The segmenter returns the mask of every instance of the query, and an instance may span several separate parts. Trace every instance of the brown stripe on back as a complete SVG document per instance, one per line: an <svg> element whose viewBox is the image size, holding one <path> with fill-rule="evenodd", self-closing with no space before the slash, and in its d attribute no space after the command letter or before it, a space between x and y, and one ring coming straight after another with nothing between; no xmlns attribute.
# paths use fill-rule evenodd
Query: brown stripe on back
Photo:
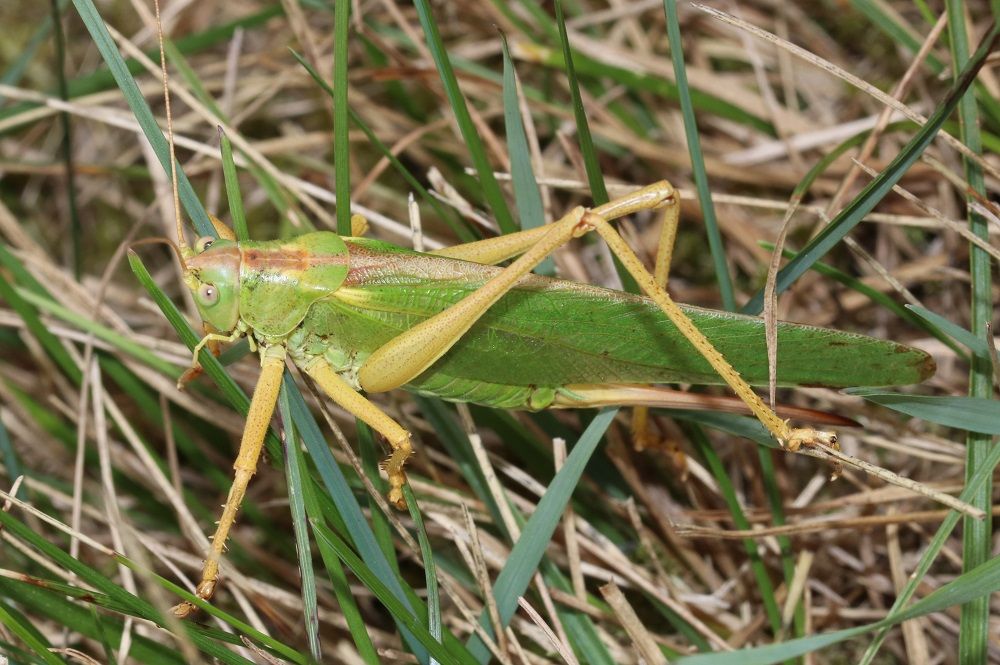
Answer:
<svg viewBox="0 0 1000 665"><path fill-rule="evenodd" d="M242 257L244 269L259 271L276 271L293 270L304 271L314 267L325 265L343 265L348 263L348 256L315 255L300 249L291 249L286 247L274 249L264 249L257 247L242 249Z"/></svg>

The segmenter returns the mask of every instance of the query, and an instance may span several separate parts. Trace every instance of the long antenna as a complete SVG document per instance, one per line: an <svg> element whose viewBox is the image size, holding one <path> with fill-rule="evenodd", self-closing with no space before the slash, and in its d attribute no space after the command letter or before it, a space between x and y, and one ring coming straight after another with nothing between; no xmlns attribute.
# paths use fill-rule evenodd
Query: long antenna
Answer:
<svg viewBox="0 0 1000 665"><path fill-rule="evenodd" d="M175 221L178 244L180 248L183 262L183 255L189 253L190 249L186 243L180 209L179 189L178 184L174 134L173 129L171 107L164 42L159 0L153 0L159 47L166 118L167 133L169 148L170 170Z"/></svg>

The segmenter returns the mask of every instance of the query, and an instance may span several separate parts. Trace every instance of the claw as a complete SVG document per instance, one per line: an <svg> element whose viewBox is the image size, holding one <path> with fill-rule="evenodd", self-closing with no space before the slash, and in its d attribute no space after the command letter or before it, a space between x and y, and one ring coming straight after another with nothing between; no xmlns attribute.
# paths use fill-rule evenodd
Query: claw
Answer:
<svg viewBox="0 0 1000 665"><path fill-rule="evenodd" d="M786 449L792 452L798 451L802 446L809 447L824 446L840 452L840 447L836 433L808 428L797 428L791 430L787 439L780 442ZM832 468L830 480L836 480L842 475L843 467L839 461L833 460L831 464Z"/></svg>
<svg viewBox="0 0 1000 665"><path fill-rule="evenodd" d="M656 443L646 430L643 432L637 432L633 433L632 441L633 443L633 450L636 452L642 452L649 448L655 447Z"/></svg>
<svg viewBox="0 0 1000 665"><path fill-rule="evenodd" d="M184 619L197 612L199 608L194 604L188 601L184 601L170 609L172 613L177 619ZM200 583L196 589L196 595L201 599L207 602L213 597L217 584L217 580L205 580Z"/></svg>
<svg viewBox="0 0 1000 665"><path fill-rule="evenodd" d="M193 604L187 601L185 601L171 608L171 612L177 619L185 619L197 611L198 608Z"/></svg>
<svg viewBox="0 0 1000 665"><path fill-rule="evenodd" d="M177 379L177 389L182 391L185 390L188 384L196 380L203 372L202 365L198 364L190 367Z"/></svg>
<svg viewBox="0 0 1000 665"><path fill-rule="evenodd" d="M839 450L838 439L836 433L808 428L796 428L791 430L787 439L781 442L784 447L793 452L798 451L802 446L809 447L814 447L820 445L829 447Z"/></svg>
<svg viewBox="0 0 1000 665"><path fill-rule="evenodd" d="M393 486L388 493L388 499L390 503L400 510L406 510L407 506L405 498L402 492L401 486Z"/></svg>

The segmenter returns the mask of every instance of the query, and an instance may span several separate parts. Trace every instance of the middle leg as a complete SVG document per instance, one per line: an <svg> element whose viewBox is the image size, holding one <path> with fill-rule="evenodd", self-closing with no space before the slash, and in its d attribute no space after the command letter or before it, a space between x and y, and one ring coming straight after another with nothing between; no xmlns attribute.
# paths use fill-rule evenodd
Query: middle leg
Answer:
<svg viewBox="0 0 1000 665"><path fill-rule="evenodd" d="M270 424L280 387L286 352L284 346L273 346L262 349L262 371L252 398L237 458L234 464L235 474L224 509L203 565L201 580L196 589L196 595L206 601L211 599L218 583L220 563L229 532L234 523L250 480L255 473L265 437ZM174 615L184 619L198 608L186 601L173 608Z"/></svg>
<svg viewBox="0 0 1000 665"><path fill-rule="evenodd" d="M390 482L389 501L399 508L405 508L405 502L401 488L406 481L403 469L407 458L413 453L409 432L348 384L322 357L317 357L300 366L334 402L384 436L393 450L384 465Z"/></svg>
<svg viewBox="0 0 1000 665"><path fill-rule="evenodd" d="M660 237L658 243L654 271L654 278L657 285L666 292L680 217L680 204L679 197L675 197L672 203L664 205L662 217ZM633 408L631 426L634 447L637 451L641 451L650 446L652 439L649 422L649 406L637 406Z"/></svg>

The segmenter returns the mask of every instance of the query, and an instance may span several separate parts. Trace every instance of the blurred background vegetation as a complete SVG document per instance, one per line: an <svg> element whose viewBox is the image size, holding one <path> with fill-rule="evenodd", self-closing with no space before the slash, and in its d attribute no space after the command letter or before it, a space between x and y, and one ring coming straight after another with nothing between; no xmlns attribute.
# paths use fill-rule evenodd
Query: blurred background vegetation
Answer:
<svg viewBox="0 0 1000 665"><path fill-rule="evenodd" d="M257 360L239 343L185 393L173 386L188 361L193 332L168 324L169 298L198 326L173 257L163 248L142 245L130 271L124 249L139 239L175 235L162 135L149 143L143 100L163 127L164 109L153 8L145 2L13 1L0 6L0 483L21 502L0 512L0 652L12 662L498 662L646 662L734 650L739 663L779 661L830 644L809 662L1000 663L1000 610L985 592L999 587L991 519L960 525L956 514L853 470L831 484L828 465L752 443L745 419L655 416L662 445L635 453L624 417L608 412L526 414L460 407L396 392L378 401L416 435L410 513L382 510L381 443L289 374L275 430L268 449L232 539L217 608L181 625L162 615L197 575L204 544L225 494ZM816 250L782 272L779 317L906 342L932 353L940 370L930 382L895 394L860 396L819 389L781 390L781 401L837 412L863 424L841 436L848 452L995 512L995 346L985 325L994 319L1000 100L996 52L971 58L985 67L955 84L982 40L995 39L997 3L867 1L711 3L726 15L686 2L398 2L394 0L242 2L172 0L162 6L179 162L193 188L183 203L199 235L208 232L201 207L231 223L243 215L254 239L345 227L349 206L369 219L372 235L406 246L434 248L541 223L665 177L683 191L683 218L670 287L678 302L757 313L773 244L787 219L789 248ZM622 288L602 244L579 241L542 267L564 278ZM625 237L651 265L659 230L651 215L622 223ZM886 630L907 598L927 598L923 612L972 601ZM572 457L556 483L553 438L594 456ZM777 642L788 647L767 655L749 649Z"/></svg>

